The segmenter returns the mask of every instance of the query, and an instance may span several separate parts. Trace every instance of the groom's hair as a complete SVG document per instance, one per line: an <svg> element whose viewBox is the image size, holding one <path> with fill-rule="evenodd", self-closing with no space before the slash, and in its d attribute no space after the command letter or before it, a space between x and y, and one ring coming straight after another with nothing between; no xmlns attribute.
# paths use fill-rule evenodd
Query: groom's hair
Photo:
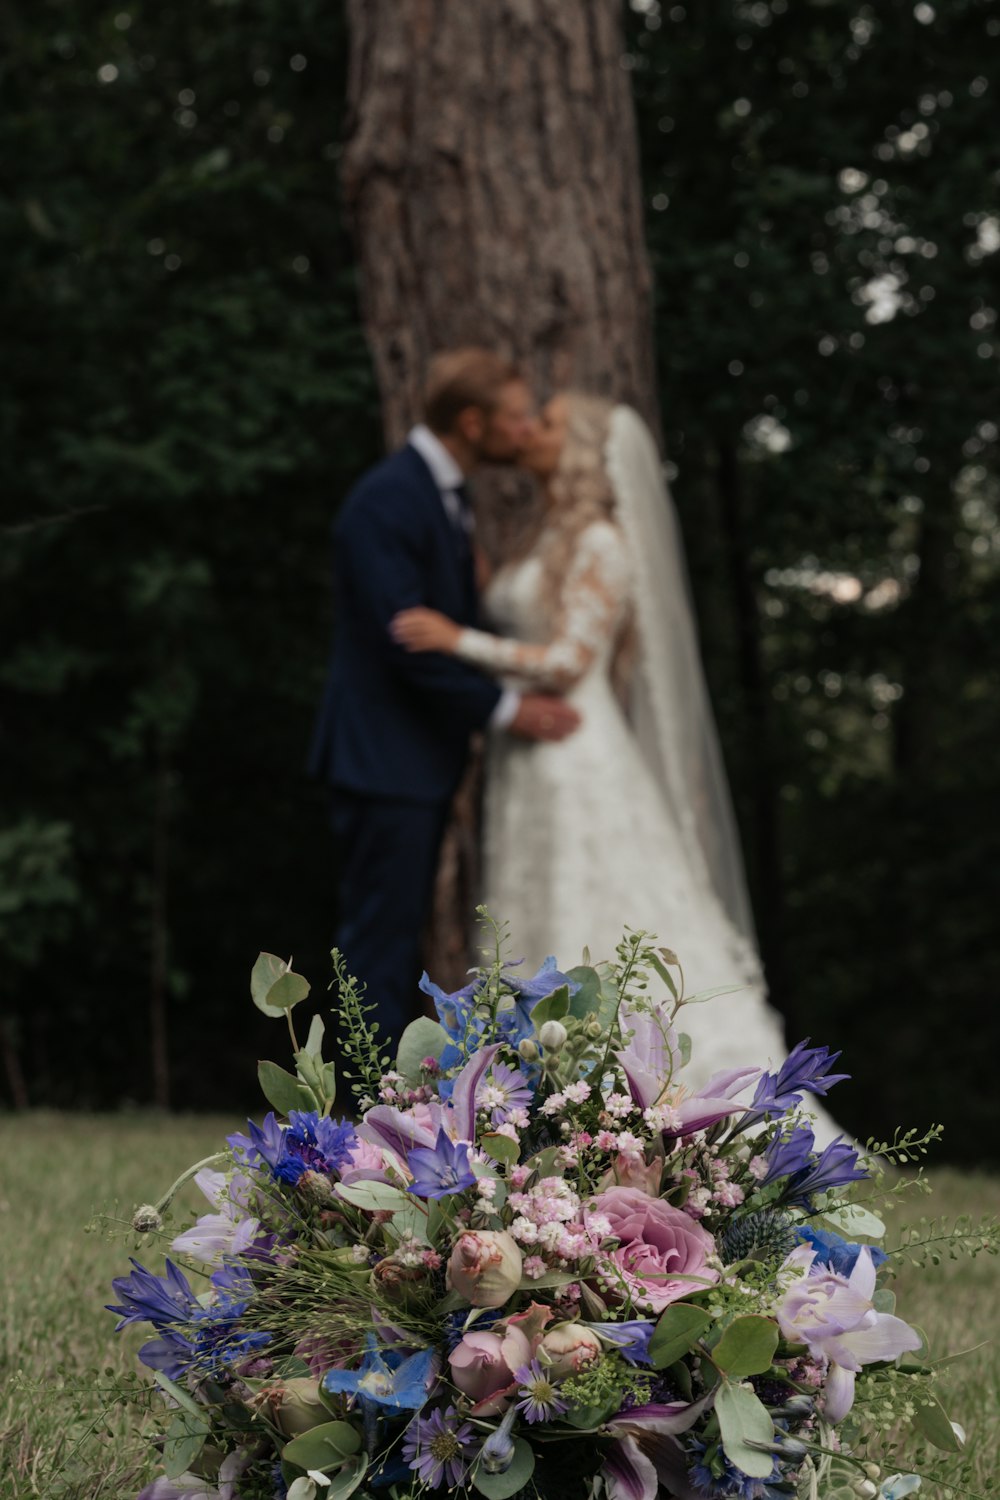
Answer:
<svg viewBox="0 0 1000 1500"><path fill-rule="evenodd" d="M498 405L502 389L512 382L523 378L517 366L510 360L486 348L470 346L444 351L434 356L430 363L424 392L423 413L426 424L432 431L443 434L451 432L461 411L475 406L488 414Z"/></svg>

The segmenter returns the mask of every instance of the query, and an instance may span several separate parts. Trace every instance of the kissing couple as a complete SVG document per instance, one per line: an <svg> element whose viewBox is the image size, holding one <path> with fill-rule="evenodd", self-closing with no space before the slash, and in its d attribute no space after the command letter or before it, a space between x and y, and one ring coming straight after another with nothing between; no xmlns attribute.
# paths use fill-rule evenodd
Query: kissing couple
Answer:
<svg viewBox="0 0 1000 1500"><path fill-rule="evenodd" d="M533 395L517 366L490 350L465 347L436 355L428 370L422 420L402 447L362 476L341 507L334 529L335 638L310 764L331 788L332 824L340 850L339 946L350 971L364 982L384 1039L395 1041L419 1009L420 945L450 805L468 760L471 735L486 731L482 897L494 918L507 924L528 973L553 953L564 968L579 962L586 943L594 961L612 958L626 926L654 934L681 957L688 992L737 983L740 991L684 1012L702 1082L719 1070L785 1058L781 1020L767 1003L744 884L741 856L699 655L679 532L653 436L635 410L583 392L558 392L537 415ZM535 477L545 499L540 521L529 543L490 572L477 546L466 480L487 465L515 464Z"/></svg>

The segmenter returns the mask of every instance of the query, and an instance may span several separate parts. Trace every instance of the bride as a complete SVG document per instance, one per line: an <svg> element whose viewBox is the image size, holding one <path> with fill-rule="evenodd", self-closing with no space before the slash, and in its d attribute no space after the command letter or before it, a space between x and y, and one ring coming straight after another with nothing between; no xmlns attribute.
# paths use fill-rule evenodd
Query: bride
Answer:
<svg viewBox="0 0 1000 1500"><path fill-rule="evenodd" d="M514 688L562 692L582 715L579 729L560 743L528 743L503 734L490 736L486 772L483 898L492 916L507 923L529 968L554 952L563 966L578 962L585 944L595 960L612 958L626 926L654 933L679 955L688 994L737 982L740 991L684 1010L681 1025L694 1042L689 1079L701 1086L717 1069L778 1062L787 1055L780 1019L767 1003L743 880L741 858L700 662L677 527L653 438L634 409L583 395L562 393L548 403L522 464L541 481L547 503L544 523L529 552L497 570L484 593L483 612L497 634L462 628L433 610L411 608L393 620L394 637L409 650L453 653Z"/></svg>

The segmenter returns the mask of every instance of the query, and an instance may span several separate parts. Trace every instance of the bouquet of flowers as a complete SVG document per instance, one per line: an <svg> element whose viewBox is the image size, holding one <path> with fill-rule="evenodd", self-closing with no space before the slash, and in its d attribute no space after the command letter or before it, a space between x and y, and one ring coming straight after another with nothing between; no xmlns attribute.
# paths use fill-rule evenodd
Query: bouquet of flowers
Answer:
<svg viewBox="0 0 1000 1500"><path fill-rule="evenodd" d="M800 1043L775 1073L750 1064L692 1091L683 1082L690 1046L681 1029L686 998L676 956L628 933L613 964L560 971L553 958L528 978L497 955L454 995L423 979L438 1014L410 1025L390 1066L361 994L334 953L344 1031L339 1069L355 1092L355 1118L334 1118L335 1081L318 1015L301 1044L292 1015L310 986L282 960L263 953L252 971L251 997L265 1014L288 1019L296 1072L262 1061L258 1078L274 1111L191 1171L212 1210L174 1238L163 1276L141 1266L113 1283L118 1327L146 1321L155 1332L138 1354L163 1394L162 1473L140 1499L403 1500L446 1491L491 1500L685 1500L911 1494L919 1477L883 1474L865 1444L865 1433L906 1412L939 1447L956 1450L959 1440L933 1393L923 1335L895 1314L879 1218L850 1199L853 1186L879 1172L879 1162L840 1138L819 1152L805 1104L837 1083L836 1054ZM159 1233L176 1184L159 1204L138 1209L132 1225L141 1234ZM918 1153L935 1132L876 1147L882 1161Z"/></svg>

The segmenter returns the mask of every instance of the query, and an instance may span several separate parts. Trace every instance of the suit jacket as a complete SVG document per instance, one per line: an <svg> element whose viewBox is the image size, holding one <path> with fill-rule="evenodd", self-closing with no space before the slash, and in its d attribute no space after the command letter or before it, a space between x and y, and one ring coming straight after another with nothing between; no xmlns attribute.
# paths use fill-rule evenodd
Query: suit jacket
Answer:
<svg viewBox="0 0 1000 1500"><path fill-rule="evenodd" d="M486 725L501 695L498 684L455 658L436 653L408 653L391 640L387 627L397 611L419 604L436 609L463 625L476 624L476 590L472 552L449 519L427 464L413 446L406 445L366 473L348 496L334 526L335 634L326 683L310 754L310 771L335 786L366 795L430 802L450 798L460 779L468 754L470 733Z"/></svg>

